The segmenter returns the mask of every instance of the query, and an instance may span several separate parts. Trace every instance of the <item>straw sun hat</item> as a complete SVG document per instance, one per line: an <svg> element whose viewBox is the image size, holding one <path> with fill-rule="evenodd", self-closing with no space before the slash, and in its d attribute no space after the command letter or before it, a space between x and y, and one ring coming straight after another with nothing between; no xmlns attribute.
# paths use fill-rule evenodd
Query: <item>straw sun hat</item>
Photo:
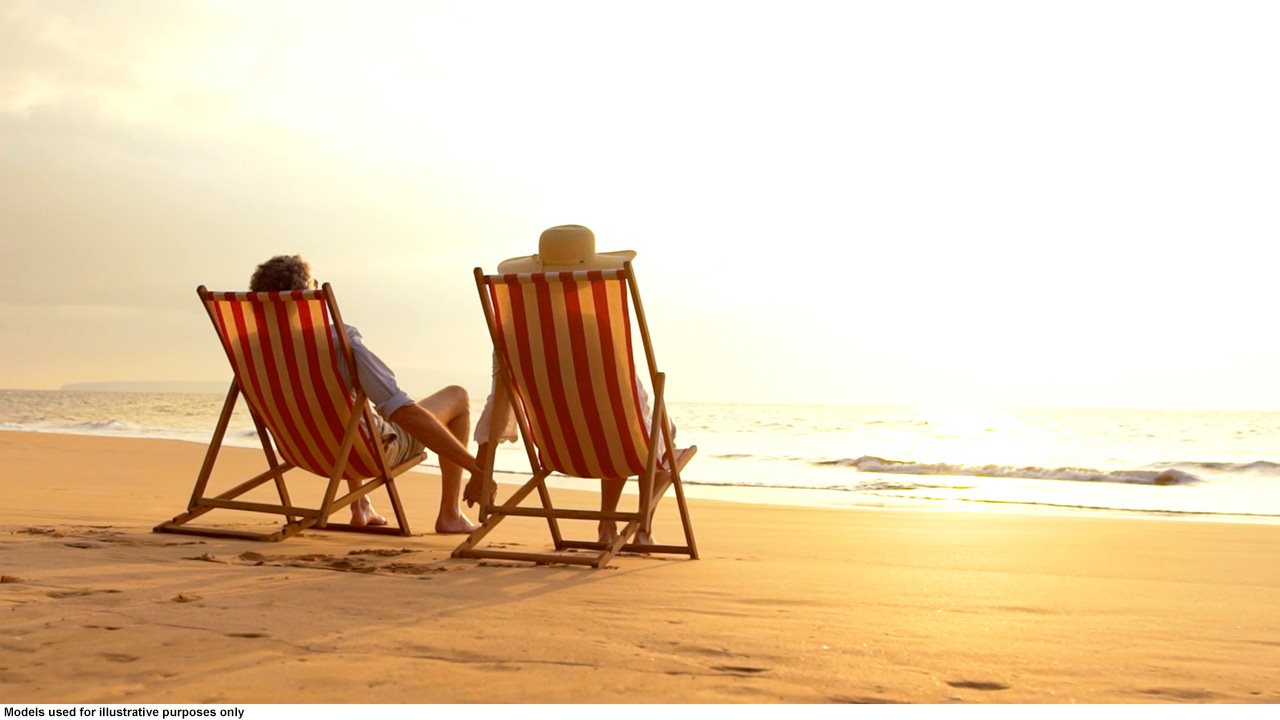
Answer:
<svg viewBox="0 0 1280 720"><path fill-rule="evenodd" d="M580 225L562 225L547 229L540 236L538 254L507 259L497 266L498 273L522 273L620 269L625 262L634 258L637 252L628 250L596 253L594 233L588 228Z"/></svg>

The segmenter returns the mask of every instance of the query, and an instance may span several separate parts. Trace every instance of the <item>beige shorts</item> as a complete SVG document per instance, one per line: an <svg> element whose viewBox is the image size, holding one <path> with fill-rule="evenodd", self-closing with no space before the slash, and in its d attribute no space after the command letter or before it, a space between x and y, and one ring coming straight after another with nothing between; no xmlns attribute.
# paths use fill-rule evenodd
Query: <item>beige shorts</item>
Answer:
<svg viewBox="0 0 1280 720"><path fill-rule="evenodd" d="M425 451L425 446L414 438L403 428L374 414L374 419L381 434L383 444L387 454L387 464L393 468L403 462Z"/></svg>

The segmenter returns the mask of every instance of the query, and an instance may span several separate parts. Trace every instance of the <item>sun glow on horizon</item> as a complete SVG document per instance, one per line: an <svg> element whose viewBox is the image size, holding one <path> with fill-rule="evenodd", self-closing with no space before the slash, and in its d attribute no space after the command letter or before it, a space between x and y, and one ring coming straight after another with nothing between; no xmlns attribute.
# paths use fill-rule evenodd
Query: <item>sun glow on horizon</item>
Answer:
<svg viewBox="0 0 1280 720"><path fill-rule="evenodd" d="M678 396L692 400L924 404L1280 407L1280 386L1270 382L1280 339L1267 332L1271 265L1261 255L1280 230L1269 204L1278 191L1280 100L1264 92L1280 53L1268 34L1278 13L1265 4L1080 3L1066 10L1005 2L868 6L653 3L641 9L591 3L187 3L140 11L131 3L11 2L0 19L0 168L13 190L0 200L7 265L0 272L0 337L29 351L0 359L1 384L32 388L88 380L201 380L221 376L190 288L240 285L255 264L275 252L302 252L339 291L345 312L389 361L437 382L485 383L488 357L469 269L535 251L540 229L572 221L593 227L601 250L633 249L659 358ZM131 320L103 322L103 308L117 308ZM135 362L139 345L166 361Z"/></svg>

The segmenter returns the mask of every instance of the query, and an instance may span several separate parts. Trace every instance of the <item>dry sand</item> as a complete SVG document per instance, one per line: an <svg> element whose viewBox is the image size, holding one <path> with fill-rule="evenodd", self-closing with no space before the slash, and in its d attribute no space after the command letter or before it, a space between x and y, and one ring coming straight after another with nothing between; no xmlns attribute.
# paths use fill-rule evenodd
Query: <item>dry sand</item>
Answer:
<svg viewBox="0 0 1280 720"><path fill-rule="evenodd" d="M913 702L917 703L1280 702L1280 526L925 511L812 509L695 501L692 510L702 560L619 557L608 570L451 560L457 536L386 537L315 531L276 544L152 534L151 526L183 510L204 448L183 442L0 432L5 511L0 518L0 692L7 703L370 702ZM439 482L413 473L400 483L416 531L431 529ZM219 462L218 478L245 477L262 469L261 453L228 448ZM510 547L546 547L546 525L532 521L493 536ZM658 538L679 536L673 503L665 503L656 528Z"/></svg>

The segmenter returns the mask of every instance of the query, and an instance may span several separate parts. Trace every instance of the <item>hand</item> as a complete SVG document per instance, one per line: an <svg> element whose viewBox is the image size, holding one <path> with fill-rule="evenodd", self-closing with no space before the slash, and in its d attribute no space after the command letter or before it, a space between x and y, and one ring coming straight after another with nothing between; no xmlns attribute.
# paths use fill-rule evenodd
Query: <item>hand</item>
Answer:
<svg viewBox="0 0 1280 720"><path fill-rule="evenodd" d="M468 507L472 507L484 498L486 503L490 505L494 504L496 496L496 484L488 473L483 472L472 473L463 491L463 497Z"/></svg>

